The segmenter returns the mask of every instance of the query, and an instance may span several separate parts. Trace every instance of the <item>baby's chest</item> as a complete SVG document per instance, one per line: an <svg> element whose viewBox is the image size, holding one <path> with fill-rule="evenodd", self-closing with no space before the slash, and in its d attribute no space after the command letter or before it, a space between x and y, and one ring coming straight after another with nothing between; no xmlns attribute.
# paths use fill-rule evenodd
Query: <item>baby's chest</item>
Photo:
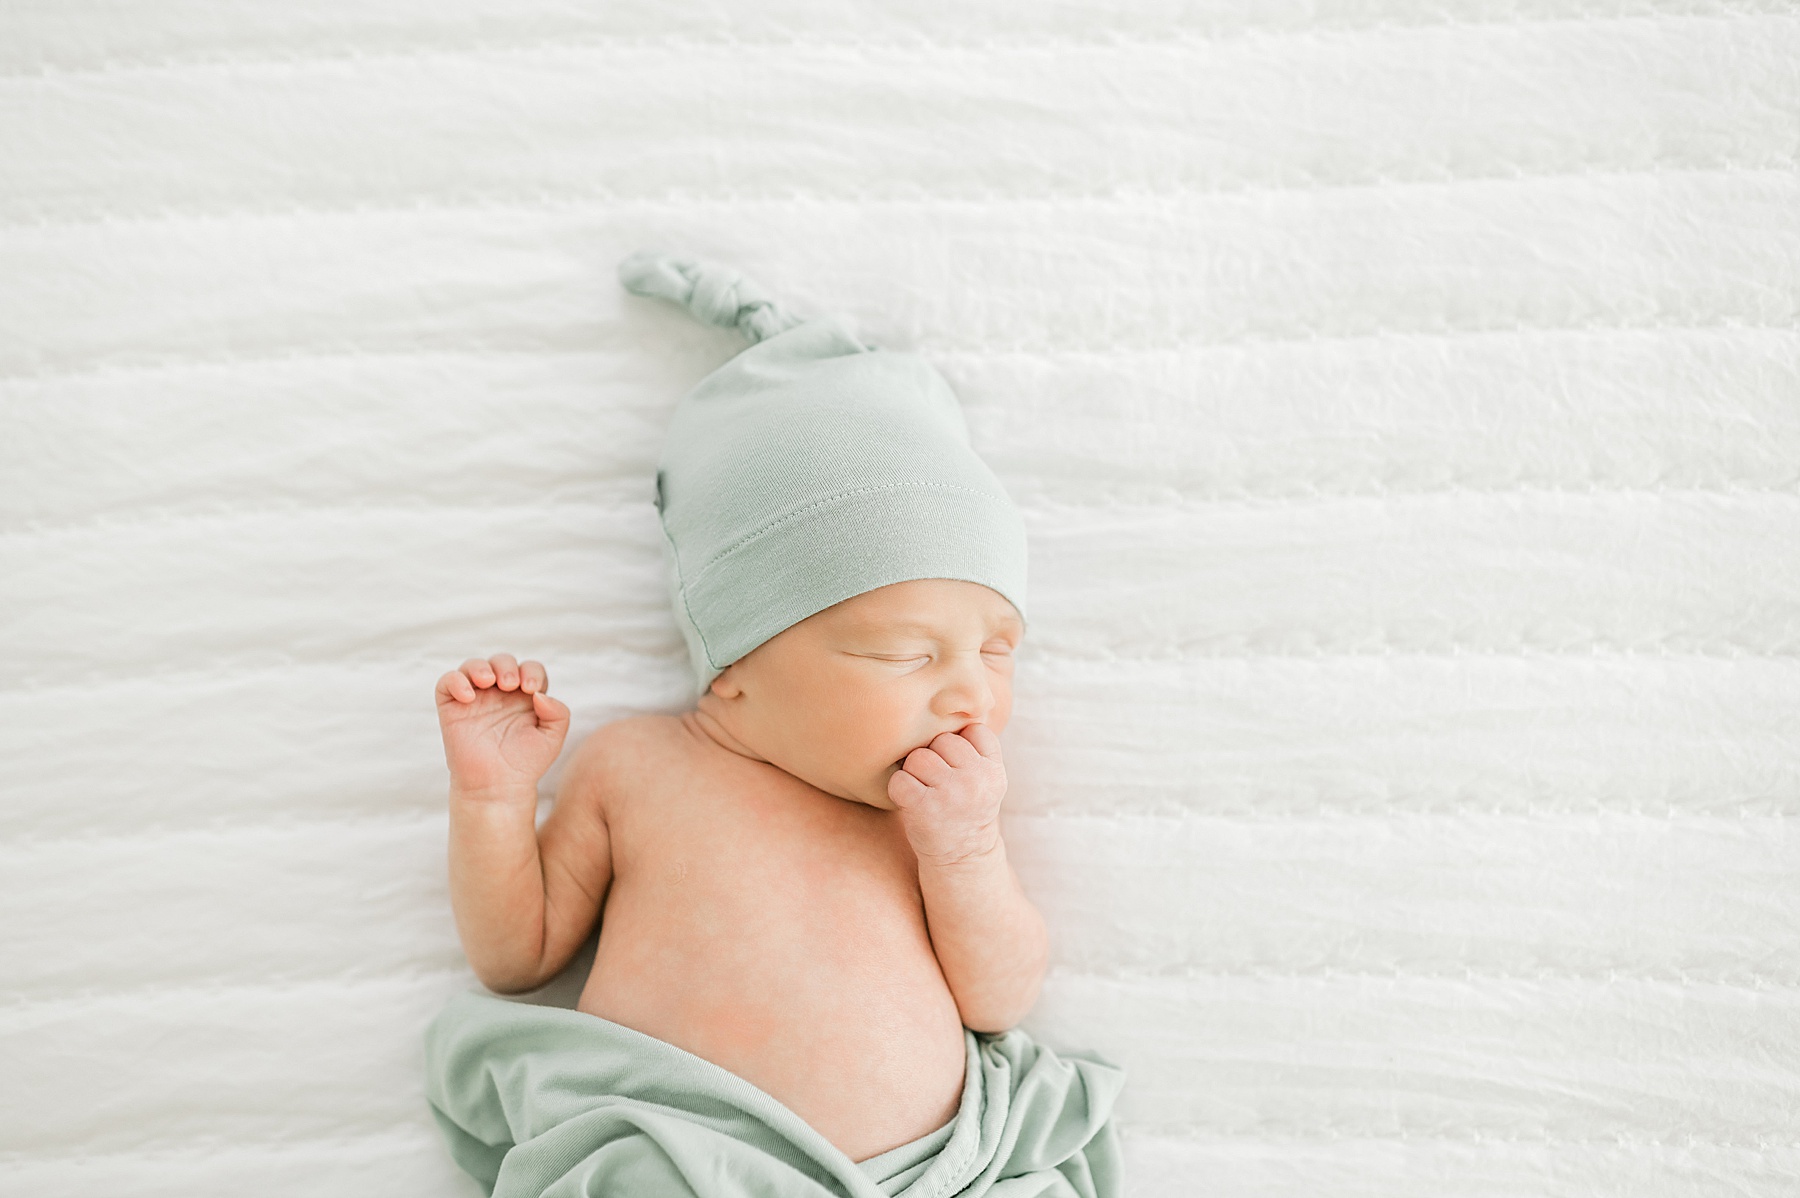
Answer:
<svg viewBox="0 0 1800 1198"><path fill-rule="evenodd" d="M833 926L869 930L897 921L910 925L921 918L915 865L892 815L824 794L798 783L786 787L728 777L699 779L639 795L629 819L619 821L613 846L615 898L659 919L743 935L747 929L784 935L787 929L817 935Z"/></svg>

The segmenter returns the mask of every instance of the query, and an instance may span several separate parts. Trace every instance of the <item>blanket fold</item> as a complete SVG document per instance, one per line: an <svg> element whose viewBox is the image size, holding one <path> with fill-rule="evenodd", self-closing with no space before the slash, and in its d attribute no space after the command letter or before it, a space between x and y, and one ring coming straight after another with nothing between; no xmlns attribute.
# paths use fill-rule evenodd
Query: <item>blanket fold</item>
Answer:
<svg viewBox="0 0 1800 1198"><path fill-rule="evenodd" d="M1112 1198L1120 1189L1119 1144L1110 1117L1124 1072L1100 1059L1052 1053L1018 1029L998 1036L965 1031L968 1053L963 1097L950 1124L868 1161L854 1163L781 1103L732 1073L660 1040L582 1012L534 1006L471 992L454 997L426 1032L428 1098L457 1162L495 1198L602 1198L609 1195L694 1195L706 1198L945 1198L993 1194L1011 1198Z"/></svg>

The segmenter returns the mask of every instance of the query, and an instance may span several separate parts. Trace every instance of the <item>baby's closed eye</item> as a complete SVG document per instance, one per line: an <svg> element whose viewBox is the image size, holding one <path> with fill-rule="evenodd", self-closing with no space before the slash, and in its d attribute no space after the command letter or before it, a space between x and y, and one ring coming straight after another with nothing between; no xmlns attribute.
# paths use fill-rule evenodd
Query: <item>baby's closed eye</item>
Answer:
<svg viewBox="0 0 1800 1198"><path fill-rule="evenodd" d="M872 660L901 665L925 663L930 660L930 655L923 653L914 653L912 654L893 655L885 654L860 654L854 655Z"/></svg>

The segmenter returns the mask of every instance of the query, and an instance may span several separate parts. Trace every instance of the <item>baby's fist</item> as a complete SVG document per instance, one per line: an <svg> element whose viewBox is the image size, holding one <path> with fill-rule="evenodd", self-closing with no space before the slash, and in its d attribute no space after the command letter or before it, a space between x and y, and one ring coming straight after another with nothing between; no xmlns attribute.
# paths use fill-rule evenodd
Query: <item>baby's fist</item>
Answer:
<svg viewBox="0 0 1800 1198"><path fill-rule="evenodd" d="M547 675L542 665L530 660L521 665L510 655L500 654L488 659L472 659L438 679L435 696L453 794L481 800L535 802L536 786L560 752L569 725L570 709L547 695Z"/></svg>
<svg viewBox="0 0 1800 1198"><path fill-rule="evenodd" d="M888 795L898 811L912 848L922 862L944 866L954 865L989 854L999 842L998 814L1007 785L998 736L984 724L967 725L960 733L942 733L927 746L912 751L888 781Z"/></svg>

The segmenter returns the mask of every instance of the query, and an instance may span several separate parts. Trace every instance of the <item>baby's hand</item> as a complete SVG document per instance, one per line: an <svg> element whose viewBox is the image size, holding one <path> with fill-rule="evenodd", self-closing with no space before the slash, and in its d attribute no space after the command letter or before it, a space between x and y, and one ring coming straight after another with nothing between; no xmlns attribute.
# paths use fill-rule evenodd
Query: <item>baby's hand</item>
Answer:
<svg viewBox="0 0 1800 1198"><path fill-rule="evenodd" d="M559 754L570 722L569 708L548 696L545 667L531 660L520 666L511 655L501 654L486 660L472 659L438 679L435 695L453 796L497 800L535 798L536 785Z"/></svg>
<svg viewBox="0 0 1800 1198"><path fill-rule="evenodd" d="M911 846L921 861L938 865L954 865L989 854L999 842L998 812L1007 787L997 734L983 724L974 723L955 733L942 733L926 747L913 750L889 780L888 796L898 810Z"/></svg>

